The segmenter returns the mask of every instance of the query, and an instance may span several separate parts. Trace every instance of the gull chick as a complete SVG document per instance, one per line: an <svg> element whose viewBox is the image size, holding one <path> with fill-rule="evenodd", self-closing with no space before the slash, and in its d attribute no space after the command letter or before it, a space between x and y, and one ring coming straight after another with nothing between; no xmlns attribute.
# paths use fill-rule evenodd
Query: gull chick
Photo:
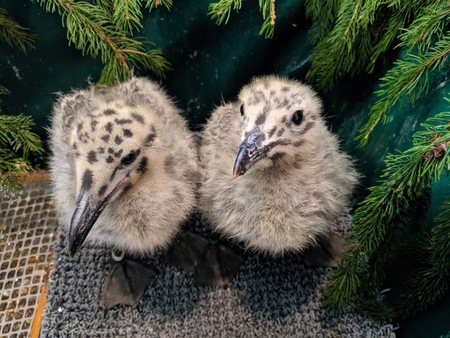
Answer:
<svg viewBox="0 0 450 338"><path fill-rule="evenodd" d="M145 78L133 78L127 82L110 87L92 87L86 90L77 90L61 97L54 107L50 135L50 145L52 152L50 164L54 198L61 224L68 228L68 251L73 257L85 240L98 244L104 244L125 253L143 255L168 246L196 205L195 192L198 175L198 155L195 141L179 111L159 85Z"/></svg>
<svg viewBox="0 0 450 338"><path fill-rule="evenodd" d="M228 238L244 243L247 248L272 255L279 255L289 252L303 252L310 248L315 253L306 260L323 266L336 266L343 251L343 238L332 231L338 218L349 211L349 200L359 177L349 157L340 151L337 137L328 130L321 114L322 104L316 93L308 86L296 81L276 76L263 76L255 79L241 90L237 102L222 105L213 112L203 131L200 155L202 176L201 180L199 209L211 224L214 230Z"/></svg>

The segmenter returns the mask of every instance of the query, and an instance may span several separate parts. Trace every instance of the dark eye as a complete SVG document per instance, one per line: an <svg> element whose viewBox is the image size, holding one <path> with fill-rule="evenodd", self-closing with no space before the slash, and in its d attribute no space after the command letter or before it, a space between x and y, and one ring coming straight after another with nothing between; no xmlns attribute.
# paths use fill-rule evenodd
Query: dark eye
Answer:
<svg viewBox="0 0 450 338"><path fill-rule="evenodd" d="M135 152L131 152L131 153L124 157L121 162L122 165L128 165L134 162L137 156L137 153Z"/></svg>
<svg viewBox="0 0 450 338"><path fill-rule="evenodd" d="M298 110L293 114L292 118L292 122L297 125L300 125L303 119L303 110Z"/></svg>
<svg viewBox="0 0 450 338"><path fill-rule="evenodd" d="M241 116L244 116L244 108L243 103L240 107L240 112Z"/></svg>

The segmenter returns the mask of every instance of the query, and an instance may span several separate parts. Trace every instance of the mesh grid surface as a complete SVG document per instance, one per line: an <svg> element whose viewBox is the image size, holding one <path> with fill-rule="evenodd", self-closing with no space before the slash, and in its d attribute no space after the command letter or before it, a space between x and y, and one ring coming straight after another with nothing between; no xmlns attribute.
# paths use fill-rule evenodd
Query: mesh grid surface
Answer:
<svg viewBox="0 0 450 338"><path fill-rule="evenodd" d="M192 285L192 276L188 273L166 266L162 254L155 254L150 260L160 271L158 278L148 287L139 307L119 306L105 312L99 306L101 282L111 268L108 249L87 245L75 259L69 259L65 245L65 229L57 229L57 220L50 202L49 182L36 177L38 181L27 183L21 197L13 200L0 195L0 257L1 261L0 286L2 297L0 308L0 337L5 338L29 337L35 326L36 311L42 291L47 282L55 239L59 237L55 250L55 256L41 331L41 337L257 337L368 337L373 338L394 337L392 325L376 323L369 319L351 312L337 314L323 309L320 300L320 287L325 277L325 269L304 269L293 257L280 259L268 259L255 255L250 256L229 288L208 288Z"/></svg>
<svg viewBox="0 0 450 338"><path fill-rule="evenodd" d="M229 286L224 288L195 286L192 273L170 266L166 263L164 250L142 258L143 262L153 265L160 273L146 289L137 307L119 305L107 310L101 309L100 302L103 282L112 269L111 249L86 242L74 258L69 257L67 247L67 227L61 227L58 231L58 243L55 248L55 255L41 330L41 338L52 338L101 338L119 337L128 338L245 338L275 337L280 338L395 338L392 324L378 323L349 309L341 312L332 311L323 306L321 293L329 269L305 267L296 255L287 255L281 258L272 258L257 254L250 254ZM205 224L196 216L187 225L192 232L200 233L206 231ZM342 222L348 222L350 218L343 218Z"/></svg>
<svg viewBox="0 0 450 338"><path fill-rule="evenodd" d="M0 278L1 301L0 306L0 337L5 338L29 337L42 290L45 285L51 259L52 248L56 238L57 221L50 200L50 194L49 183L44 173L38 172L31 175L27 180L32 182L24 184L24 190L19 198L12 199L0 193L0 259L1 263Z"/></svg>

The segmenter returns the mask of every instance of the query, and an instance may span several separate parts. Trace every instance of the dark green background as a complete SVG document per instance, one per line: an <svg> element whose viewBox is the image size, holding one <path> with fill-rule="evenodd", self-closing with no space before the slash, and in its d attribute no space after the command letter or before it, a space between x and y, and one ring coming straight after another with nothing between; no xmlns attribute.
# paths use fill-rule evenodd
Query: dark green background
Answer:
<svg viewBox="0 0 450 338"><path fill-rule="evenodd" d="M177 101L178 106L183 109L192 129L199 130L214 107L224 101L234 100L240 88L256 75L276 73L303 80L310 65L312 46L308 39L307 32L310 25L300 1L289 0L277 2L277 20L274 38L269 41L258 35L262 21L256 2L245 1L239 14L233 13L227 26L218 26L206 16L209 0L187 1L175 1L171 12L162 7L144 15L144 27L138 35L144 35L163 50L173 69L160 82ZM0 7L6 8L11 15L38 35L37 48L26 55L10 47L0 45L0 83L12 91L11 95L4 98L4 111L9 114L22 113L33 116L36 123L36 130L43 139L47 138L45 128L50 124L48 119L52 104L59 93L64 93L74 88L86 87L89 81L97 82L103 65L69 46L59 15L46 13L40 6L33 2L0 0ZM447 74L436 74L430 79L430 91L413 106L406 99L391 112L389 124L376 129L367 147L359 150L354 139L359 128L366 122L369 109L375 98L371 93L377 88L378 80L396 57L403 57L393 52L373 75L363 75L357 78L343 80L333 93L321 93L325 102L325 113L331 129L339 134L344 149L353 155L364 178L357 199L364 197L366 187L375 183L384 166L383 159L388 152L406 149L411 146L411 135L419 128L419 124L429 116L448 109L448 104L443 98L449 96L450 86L446 80ZM450 332L450 302L448 298L441 305L400 325L399 337L438 337ZM429 221L434 216L441 200L448 195L449 180L445 178L433 187L433 205L428 216ZM155 79L154 75L137 69L135 74L148 76ZM36 160L45 167L45 156Z"/></svg>

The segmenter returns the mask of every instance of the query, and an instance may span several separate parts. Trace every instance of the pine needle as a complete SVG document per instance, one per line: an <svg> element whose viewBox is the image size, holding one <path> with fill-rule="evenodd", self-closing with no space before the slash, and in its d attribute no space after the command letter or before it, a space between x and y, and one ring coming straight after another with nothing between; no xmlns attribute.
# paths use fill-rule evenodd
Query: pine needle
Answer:
<svg viewBox="0 0 450 338"><path fill-rule="evenodd" d="M387 265L382 260L380 264L373 264L373 260L382 254L392 258L394 247L400 243L396 233L403 227L411 226L409 215L413 217L415 213L411 213L411 207L419 208L422 203L428 204L430 199L431 182L439 180L443 172L449 169L450 129L449 131L450 112L444 112L430 118L421 125L424 130L416 132L413 137L413 146L404 152L387 155L385 162L386 166L381 177L379 184L370 188L370 193L360 204L356 210L353 220L354 226L349 232L347 240L351 249L344 255L342 266L332 273L332 280L325 291L326 303L335 308L340 308L355 301L361 294L361 286L379 288L384 280L383 268Z"/></svg>
<svg viewBox="0 0 450 338"><path fill-rule="evenodd" d="M230 18L232 11L239 12L242 6L242 0L221 0L218 2L210 3L208 7L208 14L212 20L215 20L217 25L227 24ZM259 0L259 8L261 12L263 21L259 35L263 36L267 39L273 38L274 33L275 29L276 19L276 8L275 6L276 0Z"/></svg>
<svg viewBox="0 0 450 338"><path fill-rule="evenodd" d="M439 70L448 64L448 58L450 54L450 31L446 35L440 40L436 42L435 46L422 55L416 55L413 53L408 53L403 60L396 61L392 67L381 80L380 89L374 93L380 97L371 108L369 115L369 121L360 129L359 134L356 138L362 146L366 145L370 135L376 126L381 122L386 123L388 118L387 113L405 93L412 103L428 89L428 75L430 71Z"/></svg>
<svg viewBox="0 0 450 338"><path fill-rule="evenodd" d="M36 36L29 29L22 26L13 19L14 18L9 17L5 9L0 8L0 41L5 43L12 47L16 47L25 53L30 50L33 49L36 41Z"/></svg>
<svg viewBox="0 0 450 338"><path fill-rule="evenodd" d="M326 1L322 2L314 0L305 0L305 7L307 16L312 19L312 26L310 29L309 34L312 41L315 44L319 43L322 40L330 33L334 26L336 21L338 11L341 5L344 0L338 0Z"/></svg>
<svg viewBox="0 0 450 338"><path fill-rule="evenodd" d="M450 22L450 2L443 0L432 1L424 0L364 0L336 0L323 3L310 0L306 0L306 13L314 20L310 33L311 39L316 46L313 53L311 66L306 79L325 92L336 87L338 83L348 77L356 76L364 72L372 72L386 53L394 48L404 48L404 59L399 59L381 80L380 88L375 94L380 98L371 108L369 120L361 129L357 138L361 146L366 145L370 134L377 125L387 121L389 110L406 94L412 95L411 103L426 92L429 72L440 70L448 58L449 43L448 34L445 30Z"/></svg>
<svg viewBox="0 0 450 338"><path fill-rule="evenodd" d="M370 22L373 15L365 7L371 4L362 0L347 0L340 3L339 8L336 8L335 25L328 34L319 40L314 50L312 57L312 64L307 76L308 81L313 83L322 90L328 91L335 87L337 82L341 80L346 75L356 75L366 68L372 54L372 49L375 41L369 29L367 29L367 22ZM308 11L313 12L314 8Z"/></svg>
<svg viewBox="0 0 450 338"><path fill-rule="evenodd" d="M38 154L43 152L42 144L38 136L31 131L31 127L34 125L31 117L22 115L16 116L10 116L2 114L2 96L11 94L6 87L0 85L0 192L9 194L14 197L21 192L21 186L18 181L18 177L27 173L31 168L28 159L29 152ZM0 7L0 41L4 42L11 46L19 49L23 52L27 52L34 47L36 36L30 32L30 30L18 24L15 20L8 16L6 11Z"/></svg>
<svg viewBox="0 0 450 338"><path fill-rule="evenodd" d="M99 56L104 66L98 85L108 85L129 79L132 75L132 69L142 67L151 71L159 76L163 76L166 70L170 70L170 64L164 57L160 50L146 48L152 43L143 39L134 38L130 35L133 30L141 28L141 0L130 0L124 1L110 0L108 5L107 0L98 1L94 4L85 1L63 0L39 0L40 5L48 11L53 12L57 9L61 16L63 24L67 29L67 37L70 45L72 44L81 51L83 55L87 54L95 58ZM151 8L160 3L170 7L171 1L148 1L147 5Z"/></svg>
<svg viewBox="0 0 450 338"><path fill-rule="evenodd" d="M143 17L141 10L141 0L113 0L113 15L112 20L115 25L119 30L124 32L131 33L135 30L139 30L142 26L141 22Z"/></svg>
<svg viewBox="0 0 450 338"><path fill-rule="evenodd" d="M31 167L28 161L29 152L39 154L43 152L41 141L36 134L31 131L31 128L34 124L31 117L22 115L15 116L3 115L0 110L0 191L6 192L13 196L17 195L20 191L20 185L17 181L18 177L26 174Z"/></svg>
<svg viewBox="0 0 450 338"><path fill-rule="evenodd" d="M173 4L172 0L147 0L146 5L150 12L151 11L156 8L162 5L162 6L166 7L166 9L170 11L171 8Z"/></svg>
<svg viewBox="0 0 450 338"><path fill-rule="evenodd" d="M400 320L410 317L420 311L425 310L448 294L450 287L449 283L450 279L450 201L446 200L441 207L441 212L435 219L436 224L430 231L414 241L415 247L409 249L417 259L416 260L415 268L412 272L409 279L404 283L404 287L401 294L394 307L396 319Z"/></svg>
<svg viewBox="0 0 450 338"><path fill-rule="evenodd" d="M221 0L216 3L210 3L208 7L208 14L211 18L211 19L215 20L217 25L223 24L227 24L229 19L231 15L231 11L233 10L237 12L241 9L242 4L242 0Z"/></svg>
<svg viewBox="0 0 450 338"><path fill-rule="evenodd" d="M450 3L447 1L434 1L427 7L422 8L421 12L411 25L402 32L399 36L401 41L398 47L405 47L411 49L417 46L421 52L426 52L426 50L432 47L433 42L443 38L445 33L445 28L450 19Z"/></svg>

